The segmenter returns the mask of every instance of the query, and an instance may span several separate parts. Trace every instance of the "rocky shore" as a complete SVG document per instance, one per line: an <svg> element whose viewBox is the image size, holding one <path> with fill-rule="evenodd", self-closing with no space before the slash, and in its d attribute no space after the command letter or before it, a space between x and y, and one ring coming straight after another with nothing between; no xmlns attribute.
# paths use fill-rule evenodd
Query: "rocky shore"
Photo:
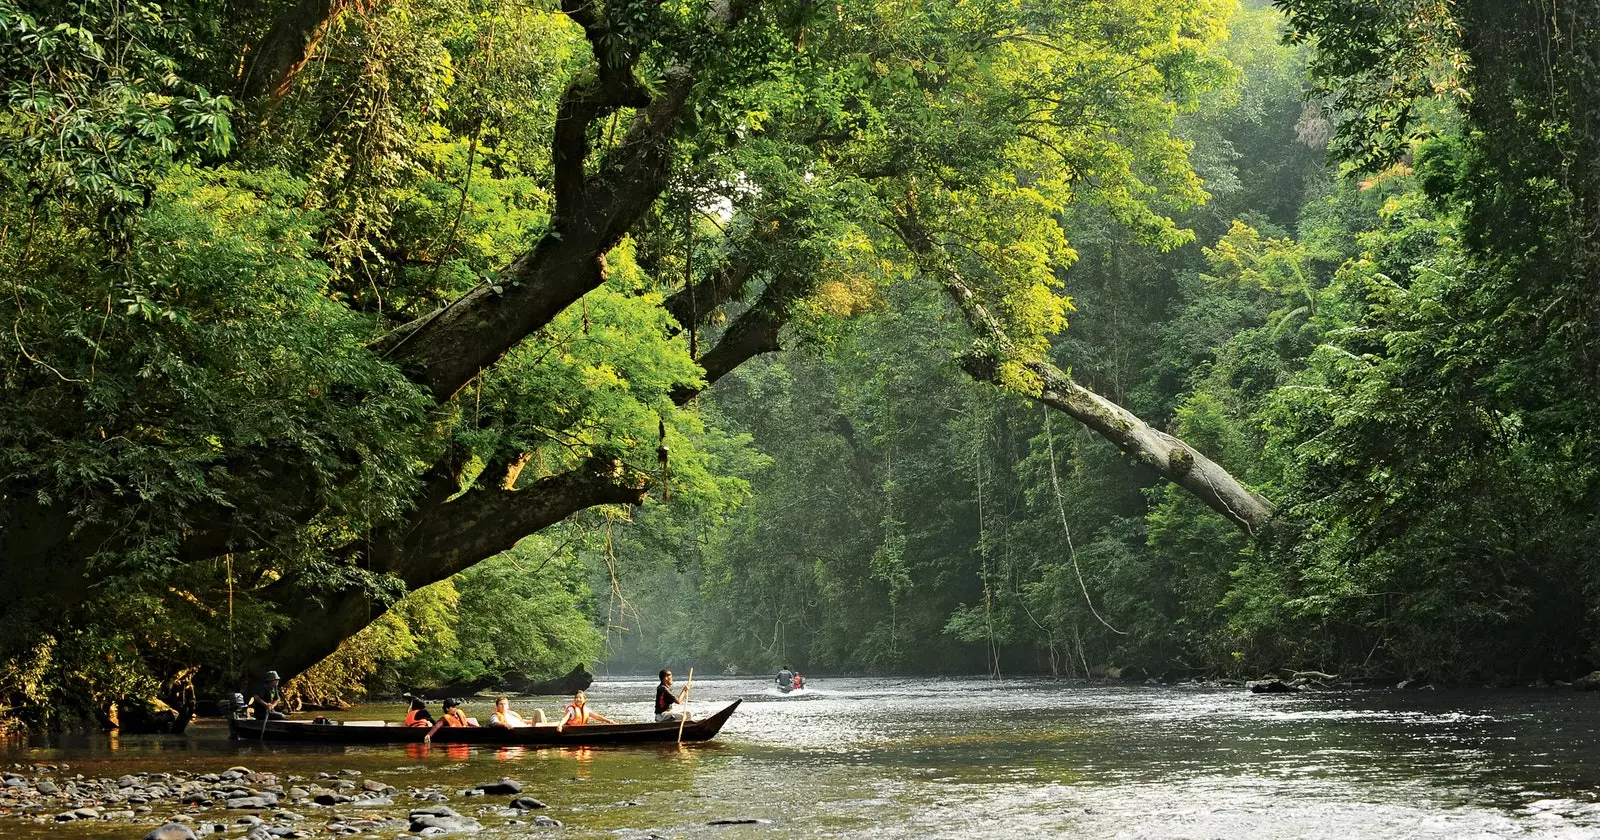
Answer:
<svg viewBox="0 0 1600 840"><path fill-rule="evenodd" d="M257 773L239 765L216 773L140 773L111 778L87 778L67 764L12 765L0 775L0 819L26 820L42 824L64 824L88 820L133 824L169 840L186 837L230 836L253 840L377 834L399 838L478 832L490 825L560 828L561 821L535 812L546 809L545 803L523 793L521 782L505 778L451 791L437 785L402 789L351 770L318 773L314 778ZM447 804L453 797L468 816Z"/></svg>

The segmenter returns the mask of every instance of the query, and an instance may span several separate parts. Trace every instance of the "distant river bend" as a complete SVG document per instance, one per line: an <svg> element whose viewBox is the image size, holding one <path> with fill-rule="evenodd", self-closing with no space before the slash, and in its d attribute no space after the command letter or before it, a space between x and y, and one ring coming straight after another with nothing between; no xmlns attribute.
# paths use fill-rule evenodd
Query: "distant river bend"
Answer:
<svg viewBox="0 0 1600 840"><path fill-rule="evenodd" d="M446 793L450 805L488 826L478 837L735 838L1211 838L1369 840L1388 838L1600 838L1600 696L1554 691L1373 691L1251 696L1235 689L1085 685L1070 682L815 678L807 692L780 696L767 680L698 679L691 702L700 711L740 697L744 704L715 743L684 748L554 750L317 748L228 741L222 727L201 723L183 738L86 736L0 746L0 765L69 762L72 774L112 777L139 772L217 772L236 764L284 778L350 769L403 790L433 787ZM456 790L502 777L518 779L564 829L517 825ZM591 707L620 721L645 718L655 680L603 679L590 692ZM128 823L73 822L57 827L0 817L0 837L139 837L143 829ZM334 809L284 804L306 818L295 826L316 835ZM399 718L399 706L367 706L345 716ZM241 815L210 809L203 821L230 824ZM166 802L147 821L152 825L183 808ZM555 711L557 697L518 702ZM477 699L471 713L487 718L487 700ZM393 810L402 816L410 802L402 795Z"/></svg>

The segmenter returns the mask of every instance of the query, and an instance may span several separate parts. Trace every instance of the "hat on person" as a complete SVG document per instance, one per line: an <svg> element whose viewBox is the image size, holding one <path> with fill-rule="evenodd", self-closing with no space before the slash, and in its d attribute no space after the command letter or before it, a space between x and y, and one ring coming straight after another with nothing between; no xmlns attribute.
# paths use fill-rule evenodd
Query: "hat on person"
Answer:
<svg viewBox="0 0 1600 840"><path fill-rule="evenodd" d="M265 680L268 681L276 681L281 679L277 671L273 670L266 671Z"/></svg>

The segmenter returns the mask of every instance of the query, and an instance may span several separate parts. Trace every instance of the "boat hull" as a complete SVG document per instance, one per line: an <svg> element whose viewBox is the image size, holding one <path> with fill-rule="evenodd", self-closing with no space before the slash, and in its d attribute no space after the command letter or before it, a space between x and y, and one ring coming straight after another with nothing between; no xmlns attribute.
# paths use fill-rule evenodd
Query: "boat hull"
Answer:
<svg viewBox="0 0 1600 840"><path fill-rule="evenodd" d="M433 735L432 742L438 744L474 744L492 746L560 747L565 746L672 743L679 740L680 724L674 722L571 726L558 731L553 725L508 729L496 727L441 727ZM261 721L253 719L229 718L230 732L236 739L345 745L360 744L421 744L428 731L428 727L409 727L397 724L373 725L317 724L305 721ZM687 742L707 741L715 736L741 703L736 700L711 716L682 724L681 740Z"/></svg>

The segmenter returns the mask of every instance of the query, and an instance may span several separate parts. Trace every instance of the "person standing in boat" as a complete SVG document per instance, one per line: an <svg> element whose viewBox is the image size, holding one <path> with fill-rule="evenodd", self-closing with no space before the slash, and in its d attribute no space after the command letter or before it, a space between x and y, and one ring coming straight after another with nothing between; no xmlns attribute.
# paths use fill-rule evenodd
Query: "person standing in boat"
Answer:
<svg viewBox="0 0 1600 840"><path fill-rule="evenodd" d="M533 709L534 720L530 722L509 707L509 700L504 694L496 698L494 714L490 716L489 727L522 728L535 725L542 725L546 723L545 715L541 709Z"/></svg>
<svg viewBox="0 0 1600 840"><path fill-rule="evenodd" d="M662 669L659 673L660 681L656 690L655 701L655 721L661 722L685 720L689 719L686 712L681 706L682 690L676 693L672 691L673 677L671 670Z"/></svg>
<svg viewBox="0 0 1600 840"><path fill-rule="evenodd" d="M284 704L284 697L280 687L281 682L278 672L270 670L265 673L263 684L251 699L249 704L255 711L257 719L283 720L287 718L286 714L278 709Z"/></svg>
<svg viewBox="0 0 1600 840"><path fill-rule="evenodd" d="M588 710L586 702L586 691L580 690L575 693L573 702L566 707L564 716L561 722L557 724L557 730L562 731L566 725L583 726L595 722L610 724L614 724L614 721L599 714Z"/></svg>

